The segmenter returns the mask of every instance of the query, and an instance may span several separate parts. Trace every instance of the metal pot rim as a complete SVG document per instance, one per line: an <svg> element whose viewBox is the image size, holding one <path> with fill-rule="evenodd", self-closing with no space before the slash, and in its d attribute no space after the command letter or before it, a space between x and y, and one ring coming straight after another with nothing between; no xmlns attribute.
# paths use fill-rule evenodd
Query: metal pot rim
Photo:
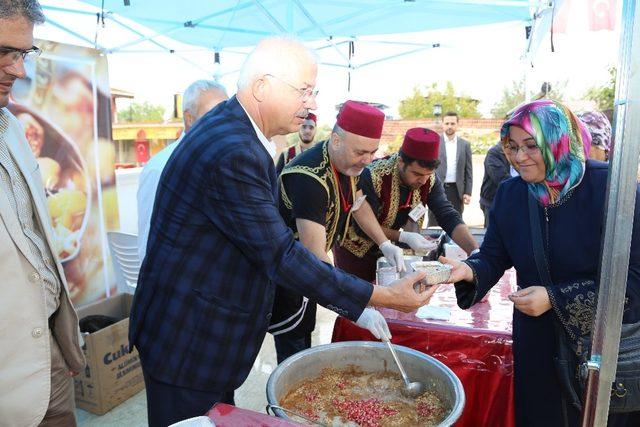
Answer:
<svg viewBox="0 0 640 427"><path fill-rule="evenodd" d="M287 359L276 367L269 377L266 387L267 400L269 404L279 405L275 392L275 381L280 376L280 372L286 371L292 365L311 354L320 353L328 349L353 348L353 347L364 348L376 348L388 350L384 343L369 341L346 341L316 346L295 354ZM458 420L462 413L466 399L464 389L460 380L449 367L433 357L419 351L400 345L394 344L398 353L408 354L420 359L427 361L442 370L448 380L452 383L455 395L460 397L451 409L449 414L445 419L440 422L439 426L449 426L454 424ZM273 409L274 413L280 418L290 419L285 413L277 409Z"/></svg>

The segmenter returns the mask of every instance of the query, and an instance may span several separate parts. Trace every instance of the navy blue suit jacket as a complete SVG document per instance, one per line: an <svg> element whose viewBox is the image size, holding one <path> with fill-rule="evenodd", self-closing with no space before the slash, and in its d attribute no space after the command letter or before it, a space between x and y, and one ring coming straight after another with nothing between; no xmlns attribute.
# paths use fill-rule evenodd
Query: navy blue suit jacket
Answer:
<svg viewBox="0 0 640 427"><path fill-rule="evenodd" d="M173 154L162 174L151 220L147 254L142 265L130 318L129 342L138 348L144 370L155 379L174 385L198 390L229 391L238 387L245 380L259 350L270 320L276 284L292 289L353 320L357 319L368 302L373 290L370 284L320 261L297 241L278 212L277 181L273 160L259 140L248 117L235 96L210 111L193 127Z"/></svg>
<svg viewBox="0 0 640 427"><path fill-rule="evenodd" d="M514 309L513 318L513 345L514 367L515 417L517 426L565 426L561 391L554 363L557 341L554 323L569 318L568 324L590 331L592 324L588 314L594 305L596 286L577 285L579 281L598 280L604 224L604 211L608 169L606 163L587 160L585 174L580 184L560 202L545 209L538 207L545 251L552 283L547 289L553 308L540 316L532 317ZM514 177L500 184L490 211L490 220L480 251L467 260L477 275L477 286L464 282L455 284L459 307L466 308L481 300L509 267L516 267L518 285L523 288L542 284L534 258L528 207L528 185L521 177ZM640 186L637 190L635 211L627 214L634 217L624 315L623 323L634 323L640 321ZM579 414L569 407L568 418L570 427L579 425Z"/></svg>

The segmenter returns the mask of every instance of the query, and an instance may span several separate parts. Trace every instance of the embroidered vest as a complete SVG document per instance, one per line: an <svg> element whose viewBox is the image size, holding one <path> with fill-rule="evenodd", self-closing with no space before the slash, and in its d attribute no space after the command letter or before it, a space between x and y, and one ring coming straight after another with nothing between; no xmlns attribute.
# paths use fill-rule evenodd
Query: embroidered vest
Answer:
<svg viewBox="0 0 640 427"><path fill-rule="evenodd" d="M298 143L288 148L286 153L284 156L284 165L286 165L293 160L296 156L302 152L301 145Z"/></svg>
<svg viewBox="0 0 640 427"><path fill-rule="evenodd" d="M342 242L346 234L351 216L351 211L344 213L341 206L339 187L336 175L333 171L328 152L328 140L318 143L311 148L305 151L303 156L298 156L283 169L280 179L281 197L285 207L290 213L292 204L287 195L282 180L285 175L298 173L306 175L316 180L326 191L328 203L325 220L326 240L326 251L328 252L334 244ZM351 195L350 202L353 206L357 189L358 177L350 177ZM337 230L341 215L347 215L344 230Z"/></svg>
<svg viewBox="0 0 640 427"><path fill-rule="evenodd" d="M391 229L396 221L400 205L405 202L400 200L400 188L401 182L397 167L398 153L375 161L368 166L371 173L372 185L380 203L380 209L376 214L378 221L382 227ZM354 223L348 228L347 235L341 246L353 254L361 258L369 251L375 247L375 243ZM432 174L428 182L417 191L412 191L411 202L411 210L420 203L426 204L430 192L435 182L435 174ZM418 221L418 226L422 228L425 216Z"/></svg>

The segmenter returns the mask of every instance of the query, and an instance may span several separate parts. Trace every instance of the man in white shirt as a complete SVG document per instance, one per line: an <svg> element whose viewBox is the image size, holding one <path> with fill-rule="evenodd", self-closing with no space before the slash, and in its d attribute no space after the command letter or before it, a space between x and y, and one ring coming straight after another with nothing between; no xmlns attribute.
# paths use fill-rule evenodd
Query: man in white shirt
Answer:
<svg viewBox="0 0 640 427"><path fill-rule="evenodd" d="M456 210L462 215L465 205L470 203L471 198L473 174L472 167L472 159L470 143L456 135L458 124L458 116L456 112L448 112L443 115L442 123L444 132L440 138L440 143L439 158L441 162L436 172L441 181L443 182L446 196ZM430 211L429 216L429 226L433 226L438 225L436 219Z"/></svg>
<svg viewBox="0 0 640 427"><path fill-rule="evenodd" d="M137 194L138 214L138 252L141 263L145 256L150 224L157 188L163 169L174 151L180 143L185 135L197 120L221 102L228 99L225 88L217 82L206 80L198 80L190 85L184 92L183 105L184 130L178 139L155 155L145 166L139 178L139 186Z"/></svg>

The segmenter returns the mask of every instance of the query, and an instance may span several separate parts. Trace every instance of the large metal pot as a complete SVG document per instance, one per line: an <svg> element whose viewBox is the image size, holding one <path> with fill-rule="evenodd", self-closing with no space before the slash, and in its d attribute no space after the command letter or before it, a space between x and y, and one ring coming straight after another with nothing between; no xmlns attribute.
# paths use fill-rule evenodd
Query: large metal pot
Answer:
<svg viewBox="0 0 640 427"><path fill-rule="evenodd" d="M289 357L272 372L267 383L267 400L270 405L280 405L280 401L290 389L302 380L318 376L323 368L330 367L338 369L345 368L349 365L356 365L369 372L389 370L399 372L390 352L385 344L376 342L355 341L328 344L311 348ZM450 369L437 360L425 354L403 346L395 345L398 356L411 381L423 381L428 390L435 392L449 409L448 415L438 426L452 426L461 415L465 401L464 390L460 381ZM282 418L290 418L282 411L273 407L275 415Z"/></svg>

